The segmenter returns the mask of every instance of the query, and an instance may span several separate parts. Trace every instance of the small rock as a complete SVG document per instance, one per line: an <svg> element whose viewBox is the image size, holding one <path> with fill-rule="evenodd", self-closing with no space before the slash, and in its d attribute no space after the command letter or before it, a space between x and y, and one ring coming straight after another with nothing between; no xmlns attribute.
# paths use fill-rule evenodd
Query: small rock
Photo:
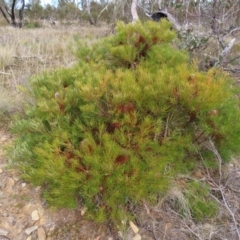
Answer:
<svg viewBox="0 0 240 240"><path fill-rule="evenodd" d="M39 220L39 215L37 210L33 210L35 211L32 211L31 216L33 221L35 221Z"/></svg>
<svg viewBox="0 0 240 240"><path fill-rule="evenodd" d="M6 188L6 192L9 193L12 191L12 187L14 186L15 182L12 178L9 178L7 184Z"/></svg>
<svg viewBox="0 0 240 240"><path fill-rule="evenodd" d="M18 182L19 181L19 177L17 176L13 176L14 181Z"/></svg>
<svg viewBox="0 0 240 240"><path fill-rule="evenodd" d="M3 169L7 166L7 164L1 163L0 164L0 168ZM1 148L0 150L0 155L1 153Z"/></svg>
<svg viewBox="0 0 240 240"><path fill-rule="evenodd" d="M131 221L129 223L131 228L136 235L139 231L139 228Z"/></svg>
<svg viewBox="0 0 240 240"><path fill-rule="evenodd" d="M0 169L0 175L3 171L3 169Z"/></svg>
<svg viewBox="0 0 240 240"><path fill-rule="evenodd" d="M13 227L8 223L7 219L3 221L2 220L0 228L3 229L7 229L5 230L10 229Z"/></svg>
<svg viewBox="0 0 240 240"><path fill-rule="evenodd" d="M87 209L85 206L81 211L81 216L82 216L86 213Z"/></svg>
<svg viewBox="0 0 240 240"><path fill-rule="evenodd" d="M43 207L40 205L38 205L38 209L37 209L40 217L44 215L45 211Z"/></svg>
<svg viewBox="0 0 240 240"><path fill-rule="evenodd" d="M35 189L35 191L39 191L41 188L41 186L37 186Z"/></svg>
<svg viewBox="0 0 240 240"><path fill-rule="evenodd" d="M23 188L24 187L26 186L26 183L23 183L21 184Z"/></svg>
<svg viewBox="0 0 240 240"><path fill-rule="evenodd" d="M57 91L54 95L55 99L56 99L60 98L60 95Z"/></svg>
<svg viewBox="0 0 240 240"><path fill-rule="evenodd" d="M0 240L9 240L9 238L4 236L0 236Z"/></svg>
<svg viewBox="0 0 240 240"><path fill-rule="evenodd" d="M43 226L43 225L47 224L47 220L48 221L46 216L44 215L41 216L40 212L39 214L40 218L39 223L39 225Z"/></svg>
<svg viewBox="0 0 240 240"><path fill-rule="evenodd" d="M141 235L140 234L136 234L133 238L133 240L141 240Z"/></svg>
<svg viewBox="0 0 240 240"><path fill-rule="evenodd" d="M32 209L32 204L28 203L22 208L22 212L30 212Z"/></svg>
<svg viewBox="0 0 240 240"><path fill-rule="evenodd" d="M2 136L0 139L1 142L5 142L7 139L7 137L6 136Z"/></svg>
<svg viewBox="0 0 240 240"><path fill-rule="evenodd" d="M9 232L7 229L1 228L0 229L0 236L7 236Z"/></svg>
<svg viewBox="0 0 240 240"><path fill-rule="evenodd" d="M38 240L45 240L46 238L46 234L44 228L40 227L41 228L38 228L37 232L38 236Z"/></svg>
<svg viewBox="0 0 240 240"><path fill-rule="evenodd" d="M32 226L34 227L27 228L25 231L26 234L29 235L33 232L38 229L38 226Z"/></svg>
<svg viewBox="0 0 240 240"><path fill-rule="evenodd" d="M56 228L57 227L53 226L49 229L49 232L53 232Z"/></svg>
<svg viewBox="0 0 240 240"><path fill-rule="evenodd" d="M12 225L15 225L16 223L16 219L12 216L8 218L8 222Z"/></svg>
<svg viewBox="0 0 240 240"><path fill-rule="evenodd" d="M118 231L118 236L121 238L123 238L123 233L120 231Z"/></svg>
<svg viewBox="0 0 240 240"><path fill-rule="evenodd" d="M32 239L31 235L29 236L28 236L26 240L31 240Z"/></svg>

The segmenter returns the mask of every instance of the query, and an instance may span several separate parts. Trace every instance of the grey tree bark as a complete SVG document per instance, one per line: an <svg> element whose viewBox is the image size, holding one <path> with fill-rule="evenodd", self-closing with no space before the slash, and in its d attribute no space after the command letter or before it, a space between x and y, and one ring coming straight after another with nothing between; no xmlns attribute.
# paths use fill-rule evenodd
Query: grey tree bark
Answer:
<svg viewBox="0 0 240 240"><path fill-rule="evenodd" d="M20 7L17 11L16 7L16 6L18 2L17 0L13 0L12 4L11 5L11 9L10 11L7 5L4 1L1 1L0 7L0 11L7 22L9 24L15 27L17 27L21 28L23 25L23 15L25 4L25 0L21 0L20 3ZM16 12L18 12L18 13L19 16L17 21L16 17Z"/></svg>
<svg viewBox="0 0 240 240"><path fill-rule="evenodd" d="M139 20L138 14L137 11L137 0L132 0L131 9L132 18L132 22L134 23Z"/></svg>

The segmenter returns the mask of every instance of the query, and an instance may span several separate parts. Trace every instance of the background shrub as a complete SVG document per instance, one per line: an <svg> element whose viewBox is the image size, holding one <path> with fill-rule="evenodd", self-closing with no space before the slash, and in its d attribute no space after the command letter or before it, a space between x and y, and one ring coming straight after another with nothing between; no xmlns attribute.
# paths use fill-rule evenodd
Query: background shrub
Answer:
<svg viewBox="0 0 240 240"><path fill-rule="evenodd" d="M77 53L79 60L78 66L68 69L63 69L32 78L29 94L29 100L24 112L14 120L13 130L17 137L13 146L9 152L11 157L19 167L25 180L44 187L43 195L51 205L59 207L75 207L79 198L88 209L88 216L98 221L112 220L117 222L129 216L130 205L139 204L144 200L155 203L165 194L178 174L190 174L201 165L200 156L207 156L210 163L215 161L207 145L209 138L213 141L226 162L239 148L239 104L238 93L228 75L216 69L212 69L207 72L200 72L196 66L190 64L187 54L172 47L171 42L176 36L167 20L160 23L149 22L124 25L119 23L116 36L105 39L93 47L79 46ZM199 191L199 185L192 182L186 195L191 202L196 192L199 193L198 205L207 204L206 190ZM191 209L197 219L203 219L207 207L199 207L200 214L193 205Z"/></svg>
<svg viewBox="0 0 240 240"><path fill-rule="evenodd" d="M42 26L41 22L39 21L35 21L33 22L29 22L25 23L25 27L30 29L31 28L41 28Z"/></svg>

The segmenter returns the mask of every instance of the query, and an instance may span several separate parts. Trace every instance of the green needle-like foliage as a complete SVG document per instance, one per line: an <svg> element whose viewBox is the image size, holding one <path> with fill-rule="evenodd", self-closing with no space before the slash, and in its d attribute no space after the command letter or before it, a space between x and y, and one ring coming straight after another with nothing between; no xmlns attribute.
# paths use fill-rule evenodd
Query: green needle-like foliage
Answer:
<svg viewBox="0 0 240 240"><path fill-rule="evenodd" d="M150 22L124 25L118 24L116 35L105 39L92 47L78 46L79 64L71 69L63 69L32 78L31 89L28 93L29 104L26 105L24 114L16 117L12 128L17 137L9 155L19 167L24 178L34 184L44 186L43 196L55 207L74 207L80 198L88 210L87 215L98 221L112 220L117 222L129 215L128 204L139 204L144 200L154 203L167 192L171 183L178 174L189 174L201 164L200 155L206 157L209 163L216 162L207 145L210 138L223 156L224 161L228 161L231 154L236 153L240 148L240 121L238 92L227 74L219 70L212 69L207 72L199 72L196 66L189 63L188 55L172 46L172 42L176 36L167 20L160 23ZM191 200L199 187L194 190L194 183L188 195ZM197 218L203 217L201 213L197 213ZM207 197L204 190L203 198ZM199 204L205 203L199 200Z"/></svg>

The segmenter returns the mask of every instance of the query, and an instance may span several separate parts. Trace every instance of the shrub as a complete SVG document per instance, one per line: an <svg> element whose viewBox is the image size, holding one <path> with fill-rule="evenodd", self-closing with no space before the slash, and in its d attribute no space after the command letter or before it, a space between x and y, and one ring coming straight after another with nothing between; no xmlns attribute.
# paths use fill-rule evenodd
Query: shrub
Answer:
<svg viewBox="0 0 240 240"><path fill-rule="evenodd" d="M38 21L31 21L33 22L29 22L25 23L25 27L30 29L37 28L41 28L42 27L42 23Z"/></svg>
<svg viewBox="0 0 240 240"><path fill-rule="evenodd" d="M92 47L80 46L78 52L79 64L71 69L63 69L32 78L28 101L24 113L14 119L13 130L17 137L10 153L11 158L19 167L25 180L44 187L43 195L51 205L59 207L74 207L80 198L88 210L88 216L98 221L114 220L119 221L129 215L129 204L139 204L144 200L153 203L166 193L171 183L179 173L189 174L201 165L200 154L215 162L206 144L208 139L212 140L223 156L224 161L228 161L231 154L238 152L240 140L239 101L236 89L227 74L215 69L205 72L199 72L196 66L190 64L187 54L172 47L171 42L176 36L167 20L160 23L150 22L124 25L118 24L116 36L105 39ZM198 192L199 186L192 184L190 193ZM189 194L189 199L193 198L195 194Z"/></svg>
<svg viewBox="0 0 240 240"><path fill-rule="evenodd" d="M218 210L216 202L209 196L209 187L204 184L202 184L198 182L190 182L186 184L185 188L185 195L189 203L191 212L193 216L194 219L198 221L203 219L204 218L210 218L215 216Z"/></svg>
<svg viewBox="0 0 240 240"><path fill-rule="evenodd" d="M163 202L163 208L170 208L177 213L182 217L186 218L190 218L197 222L201 221L205 221L210 219L217 215L218 209L218 204L209 193L210 193L210 187L205 183L196 179L178 178L173 187L171 188Z"/></svg>

